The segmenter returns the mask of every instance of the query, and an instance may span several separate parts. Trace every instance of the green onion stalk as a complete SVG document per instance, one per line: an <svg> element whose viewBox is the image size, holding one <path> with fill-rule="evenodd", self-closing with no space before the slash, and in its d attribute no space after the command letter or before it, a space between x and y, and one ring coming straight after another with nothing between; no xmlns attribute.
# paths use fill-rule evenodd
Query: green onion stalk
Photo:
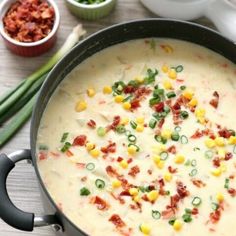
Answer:
<svg viewBox="0 0 236 236"><path fill-rule="evenodd" d="M14 117L5 125L0 130L0 147L2 147L15 133L29 118L31 116L32 110L36 100L38 92L48 73L63 56L71 50L71 48L77 44L79 40L86 32L79 23L72 31L67 38L65 42L59 50L41 67L28 77L21 81L17 86L0 97L0 126L11 117L16 113L15 117Z"/></svg>

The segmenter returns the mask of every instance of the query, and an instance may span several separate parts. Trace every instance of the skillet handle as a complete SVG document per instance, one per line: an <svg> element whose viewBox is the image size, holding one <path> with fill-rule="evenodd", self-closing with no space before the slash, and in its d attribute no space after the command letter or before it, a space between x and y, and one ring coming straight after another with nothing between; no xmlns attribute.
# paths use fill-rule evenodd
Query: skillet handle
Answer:
<svg viewBox="0 0 236 236"><path fill-rule="evenodd" d="M48 215L40 217L36 217L33 213L24 212L16 207L12 202L9 197L6 187L6 181L9 174L14 167L16 163L22 160L27 160L32 161L31 152L32 151L24 149L26 150L20 150L13 153L7 156L6 154L0 154L0 218L4 221L9 225L17 229L25 231L33 231L34 227L38 227L52 225L56 231L62 230L62 227L59 225L55 215Z"/></svg>

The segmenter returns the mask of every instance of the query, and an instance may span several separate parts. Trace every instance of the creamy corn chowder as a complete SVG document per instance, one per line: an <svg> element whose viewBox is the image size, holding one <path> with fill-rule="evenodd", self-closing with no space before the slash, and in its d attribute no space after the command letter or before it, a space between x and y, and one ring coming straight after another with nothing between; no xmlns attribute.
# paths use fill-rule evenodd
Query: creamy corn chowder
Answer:
<svg viewBox="0 0 236 236"><path fill-rule="evenodd" d="M145 39L126 42L106 49L89 58L71 72L54 93L44 113L38 134L38 166L44 183L53 199L64 214L82 230L92 236L112 235L117 236L139 236L144 235L187 236L192 235L235 236L236 196L236 124L235 119L236 115L235 104L236 98L235 85L236 67L228 60L205 48L182 41L163 39Z"/></svg>

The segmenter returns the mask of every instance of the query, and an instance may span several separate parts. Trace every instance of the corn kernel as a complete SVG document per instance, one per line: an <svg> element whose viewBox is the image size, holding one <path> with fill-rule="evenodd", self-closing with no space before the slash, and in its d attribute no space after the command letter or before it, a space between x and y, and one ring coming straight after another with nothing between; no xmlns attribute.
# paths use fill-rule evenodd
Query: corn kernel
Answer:
<svg viewBox="0 0 236 236"><path fill-rule="evenodd" d="M169 80L165 80L163 83L163 87L167 90L169 90L173 88L171 82Z"/></svg>
<svg viewBox="0 0 236 236"><path fill-rule="evenodd" d="M224 158L225 158L226 152L227 151L223 148L219 148L217 152L219 157L221 158L219 159Z"/></svg>
<svg viewBox="0 0 236 236"><path fill-rule="evenodd" d="M94 89L93 88L89 88L88 90L87 88L87 94L89 97L93 97L96 93Z"/></svg>
<svg viewBox="0 0 236 236"><path fill-rule="evenodd" d="M188 106L195 107L198 105L198 102L196 98L192 98L190 102L188 104L190 105Z"/></svg>
<svg viewBox="0 0 236 236"><path fill-rule="evenodd" d="M128 164L126 160L121 160L123 161L119 162L120 166L124 169L128 168Z"/></svg>
<svg viewBox="0 0 236 236"><path fill-rule="evenodd" d="M225 146L225 142L223 137L216 137L215 139L215 143L216 145L221 147L224 146Z"/></svg>
<svg viewBox="0 0 236 236"><path fill-rule="evenodd" d="M182 226L182 222L179 220L175 220L175 221L173 225L174 230L178 231L181 230Z"/></svg>
<svg viewBox="0 0 236 236"><path fill-rule="evenodd" d="M164 172L164 180L168 182L170 182L172 179L172 174L170 172L166 172L165 174Z"/></svg>
<svg viewBox="0 0 236 236"><path fill-rule="evenodd" d="M140 124L144 124L145 119L143 118L145 117L137 117L136 119L136 123Z"/></svg>
<svg viewBox="0 0 236 236"><path fill-rule="evenodd" d="M140 226L140 231L145 235L149 235L151 231L151 229L149 225L144 223L143 222Z"/></svg>
<svg viewBox="0 0 236 236"><path fill-rule="evenodd" d="M155 163L156 164L157 164L161 161L161 157L158 155L154 155L153 158L152 158Z"/></svg>
<svg viewBox="0 0 236 236"><path fill-rule="evenodd" d="M217 193L216 198L218 202L223 202L224 200L224 195L221 193Z"/></svg>
<svg viewBox="0 0 236 236"><path fill-rule="evenodd" d="M122 117L120 124L123 125L127 125L129 122L129 118L125 117L123 119Z"/></svg>
<svg viewBox="0 0 236 236"><path fill-rule="evenodd" d="M79 101L76 103L75 111L76 110L77 112L81 112L87 109L87 103L83 100Z"/></svg>
<svg viewBox="0 0 236 236"><path fill-rule="evenodd" d="M183 96L188 99L191 100L193 97L193 93L194 95L193 91L189 90L186 90L183 92Z"/></svg>
<svg viewBox="0 0 236 236"><path fill-rule="evenodd" d="M178 155L174 158L176 159L174 160L176 164L180 164L184 163L185 159L186 158L182 155Z"/></svg>
<svg viewBox="0 0 236 236"><path fill-rule="evenodd" d="M122 105L125 110L130 110L131 106L131 103L129 102L124 102L123 105Z"/></svg>
<svg viewBox="0 0 236 236"><path fill-rule="evenodd" d="M134 196L138 195L138 189L136 188L130 188L129 191L130 195Z"/></svg>
<svg viewBox="0 0 236 236"><path fill-rule="evenodd" d="M163 50L167 53L172 53L173 52L173 48L169 45L163 45L161 46Z"/></svg>
<svg viewBox="0 0 236 236"><path fill-rule="evenodd" d="M117 180L113 180L112 185L113 188L119 188L121 185L121 181L120 181L116 179Z"/></svg>
<svg viewBox="0 0 236 236"><path fill-rule="evenodd" d="M128 147L127 150L130 155L132 155L136 154L137 150L138 149L134 146L132 145Z"/></svg>
<svg viewBox="0 0 236 236"><path fill-rule="evenodd" d="M175 80L177 78L177 74L175 70L176 69L170 69L168 73L168 77L171 79Z"/></svg>
<svg viewBox="0 0 236 236"><path fill-rule="evenodd" d="M138 124L136 128L136 131L139 132L143 132L144 130L144 126L139 124Z"/></svg>
<svg viewBox="0 0 236 236"><path fill-rule="evenodd" d="M229 140L228 138L228 143L232 145L235 145L236 143L236 136L230 136Z"/></svg>
<svg viewBox="0 0 236 236"><path fill-rule="evenodd" d="M133 201L138 202L140 202L141 198L141 197L137 195L138 196L134 196L133 199Z"/></svg>
<svg viewBox="0 0 236 236"><path fill-rule="evenodd" d="M109 86L105 86L103 89L103 93L106 94L111 94L112 92L112 88Z"/></svg>
<svg viewBox="0 0 236 236"><path fill-rule="evenodd" d="M162 71L165 73L166 73L170 70L169 69L167 65L163 65L162 67Z"/></svg>
<svg viewBox="0 0 236 236"><path fill-rule="evenodd" d="M205 141L205 145L209 148L211 148L215 147L215 141L213 139L209 138L208 137Z"/></svg>
<svg viewBox="0 0 236 236"><path fill-rule="evenodd" d="M220 168L214 168L216 169L212 169L211 172L212 175L218 177L222 174L222 172Z"/></svg>
<svg viewBox="0 0 236 236"><path fill-rule="evenodd" d="M144 82L144 78L140 76L136 76L135 79L139 84L140 82L140 84Z"/></svg>
<svg viewBox="0 0 236 236"><path fill-rule="evenodd" d="M95 148L95 144L89 142L87 143L86 144L86 148L89 152L90 151Z"/></svg>
<svg viewBox="0 0 236 236"><path fill-rule="evenodd" d="M157 199L159 196L159 194L157 190L153 190L147 193L147 197L149 201L153 201L157 200Z"/></svg>
<svg viewBox="0 0 236 236"><path fill-rule="evenodd" d="M166 139L170 139L171 137L172 131L168 129L163 129L161 133L161 136Z"/></svg>
<svg viewBox="0 0 236 236"><path fill-rule="evenodd" d="M156 163L156 164L159 169L163 169L165 165L165 162L161 160L159 161L161 162Z"/></svg>
<svg viewBox="0 0 236 236"><path fill-rule="evenodd" d="M206 123L206 119L204 117L200 117L199 116L198 121L200 124L205 124Z"/></svg>
<svg viewBox="0 0 236 236"><path fill-rule="evenodd" d="M116 95L114 99L116 103L120 103L123 102L124 98L122 95L117 95L117 97Z"/></svg>
<svg viewBox="0 0 236 236"><path fill-rule="evenodd" d="M195 114L197 118L204 117L206 112L204 108L198 108L195 110Z"/></svg>
<svg viewBox="0 0 236 236"><path fill-rule="evenodd" d="M222 173L226 172L227 171L227 167L225 163L223 162L221 162L220 165L220 167L219 167Z"/></svg>
<svg viewBox="0 0 236 236"><path fill-rule="evenodd" d="M100 155L100 151L97 149L93 149L90 151L90 155L95 158L96 158Z"/></svg>

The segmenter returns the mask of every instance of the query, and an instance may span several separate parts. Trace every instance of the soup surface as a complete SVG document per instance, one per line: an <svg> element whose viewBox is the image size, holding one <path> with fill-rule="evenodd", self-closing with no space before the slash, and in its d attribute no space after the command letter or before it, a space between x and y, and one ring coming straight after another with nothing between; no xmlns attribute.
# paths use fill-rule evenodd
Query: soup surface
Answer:
<svg viewBox="0 0 236 236"><path fill-rule="evenodd" d="M236 139L235 104L236 98L235 85L236 67L225 58L205 48L183 41L163 39L140 39L113 46L94 55L75 68L59 86L52 97L44 113L38 134L38 164L41 176L50 194L59 207L69 219L91 236L115 235L131 236L147 235L156 236L160 235L171 236L177 235L186 236L193 235L236 236L235 229L236 203Z"/></svg>

